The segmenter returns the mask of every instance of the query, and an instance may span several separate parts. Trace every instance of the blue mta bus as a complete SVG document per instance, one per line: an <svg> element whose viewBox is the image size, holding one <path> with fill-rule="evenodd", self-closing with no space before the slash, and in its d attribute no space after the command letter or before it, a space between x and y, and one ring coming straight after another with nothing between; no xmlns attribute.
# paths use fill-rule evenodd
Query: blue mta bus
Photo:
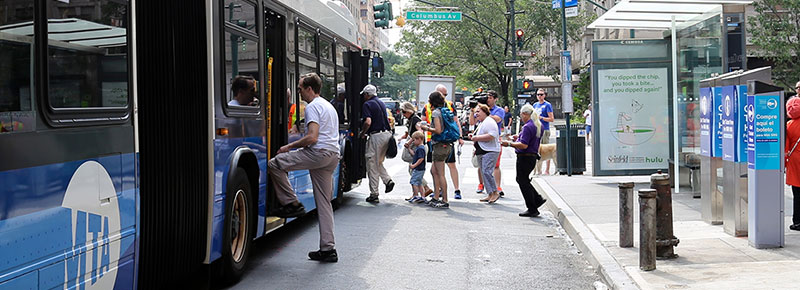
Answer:
<svg viewBox="0 0 800 290"><path fill-rule="evenodd" d="M296 91L298 76L310 72L319 73L324 83L321 96L340 105L340 165L334 173L334 208L340 204L344 193L364 179L364 141L358 139L362 100L357 92L368 83L371 52L356 45L358 28L349 8L343 2L326 0L228 0L182 1L99 0L0 0L0 289L40 289L63 288L94 289L168 288L202 272L210 281L236 282L244 271L253 241L293 221L271 215L279 206L266 171L266 163L281 146L304 136L304 104ZM309 171L294 171L288 177L305 208L315 209ZM234 99L231 86L237 75L255 80L256 96L244 104Z"/></svg>

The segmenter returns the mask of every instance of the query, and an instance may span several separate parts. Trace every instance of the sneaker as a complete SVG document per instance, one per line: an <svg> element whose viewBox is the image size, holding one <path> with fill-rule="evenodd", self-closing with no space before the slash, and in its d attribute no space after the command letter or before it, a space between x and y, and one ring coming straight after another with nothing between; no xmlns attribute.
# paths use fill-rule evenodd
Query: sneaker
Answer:
<svg viewBox="0 0 800 290"><path fill-rule="evenodd" d="M367 200L365 201L372 203L379 203L379 200L378 196L371 195L365 199Z"/></svg>
<svg viewBox="0 0 800 290"><path fill-rule="evenodd" d="M449 208L449 203L445 202L439 202L434 205L433 206L433 207L438 208Z"/></svg>
<svg viewBox="0 0 800 290"><path fill-rule="evenodd" d="M395 184L391 179L385 186L386 186L385 193L388 193L392 191Z"/></svg>
<svg viewBox="0 0 800 290"><path fill-rule="evenodd" d="M455 190L454 199L462 199L461 193L460 190Z"/></svg>
<svg viewBox="0 0 800 290"><path fill-rule="evenodd" d="M431 199L426 201L425 203L431 206L433 206L438 203L441 202L437 199L432 197Z"/></svg>
<svg viewBox="0 0 800 290"><path fill-rule="evenodd" d="M483 184L479 184L477 189L476 192L477 193L482 193L484 192L484 188Z"/></svg>
<svg viewBox="0 0 800 290"><path fill-rule="evenodd" d="M305 214L305 209L303 205L298 202L293 202L279 208L275 214L277 217L286 218L299 217Z"/></svg>
<svg viewBox="0 0 800 290"><path fill-rule="evenodd" d="M500 197L504 197L504 193L501 187L498 186L498 189Z"/></svg>
<svg viewBox="0 0 800 290"><path fill-rule="evenodd" d="M409 202L416 203L422 203L426 202L425 198L417 196L418 197L416 197Z"/></svg>
<svg viewBox="0 0 800 290"><path fill-rule="evenodd" d="M339 261L338 260L338 255L335 249L327 251L325 251L320 250L309 252L308 255L309 259L317 261L334 263Z"/></svg>

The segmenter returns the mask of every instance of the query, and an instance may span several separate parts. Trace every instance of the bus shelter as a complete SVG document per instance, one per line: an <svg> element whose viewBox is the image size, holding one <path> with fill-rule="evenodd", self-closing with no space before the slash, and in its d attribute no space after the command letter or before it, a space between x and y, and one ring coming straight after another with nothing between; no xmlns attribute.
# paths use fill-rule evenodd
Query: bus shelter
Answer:
<svg viewBox="0 0 800 290"><path fill-rule="evenodd" d="M595 29L622 29L660 31L663 36L661 40L669 41L668 62L668 96L658 96L669 102L669 115L667 127L673 128L668 134L669 159L675 161L679 171L686 174L674 174L675 189L677 193L682 190L698 191L699 186L690 180L690 176L700 174L699 168L688 168L688 164L694 164L700 153L700 80L730 71L746 68L746 63L732 62L735 50L740 49L738 55L744 55L743 46L729 41L732 36L724 12L732 9L743 11L745 5L754 2L750 0L622 0L587 27ZM594 136L599 136L599 126L593 126ZM594 114L593 124L599 124L597 119L600 114ZM593 82L597 82L598 78L593 78ZM596 154L594 164L598 162Z"/></svg>

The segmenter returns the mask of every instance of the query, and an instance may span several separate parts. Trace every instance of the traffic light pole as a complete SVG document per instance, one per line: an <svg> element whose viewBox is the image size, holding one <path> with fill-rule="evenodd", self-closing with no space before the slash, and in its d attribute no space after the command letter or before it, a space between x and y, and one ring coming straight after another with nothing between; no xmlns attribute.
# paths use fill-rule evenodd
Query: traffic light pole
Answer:
<svg viewBox="0 0 800 290"><path fill-rule="evenodd" d="M566 112L564 113L566 120L566 147L567 177L572 175L571 148L570 147L571 136L570 113ZM565 8L566 0L561 0L561 11L562 25L563 45L563 49L565 52L568 48L568 39L566 21ZM569 81L569 76L562 76L562 81ZM571 74L571 72L564 69L561 69L567 74ZM562 89L562 96L564 93ZM563 61L561 65L564 65Z"/></svg>
<svg viewBox="0 0 800 290"><path fill-rule="evenodd" d="M512 86L511 101L515 110L517 106L517 68L512 68ZM516 32L515 23L515 0L509 0L510 4L510 31L512 35ZM517 44L513 40L507 41L511 43L512 53L512 61L516 62L517 58L516 48ZM514 37L513 35L509 37Z"/></svg>

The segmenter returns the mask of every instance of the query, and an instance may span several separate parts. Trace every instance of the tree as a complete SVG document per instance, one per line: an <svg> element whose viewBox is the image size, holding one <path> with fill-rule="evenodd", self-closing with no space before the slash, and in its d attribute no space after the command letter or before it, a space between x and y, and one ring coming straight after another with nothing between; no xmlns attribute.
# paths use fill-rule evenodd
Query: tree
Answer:
<svg viewBox="0 0 800 290"><path fill-rule="evenodd" d="M589 71L590 67L582 67L580 70L580 78L579 82L575 88L575 91L573 95L573 105L574 113L571 117L571 121L575 123L584 123L585 119L583 116L583 112L591 105L591 72Z"/></svg>
<svg viewBox="0 0 800 290"><path fill-rule="evenodd" d="M512 46L515 42L508 15L503 16L510 8L508 0L489 0L479 1L457 0L437 0L437 4L450 7L459 7L459 10L483 23L505 37L505 40L474 21L464 18L461 22L417 21L409 21L397 46L398 50L409 55L411 59L397 69L411 75L421 74L452 75L457 77L458 86L475 87L479 86L498 91L502 97L501 104L509 104L511 100L512 71L503 67L503 61L511 59ZM561 25L560 10L551 9L550 1L532 0L519 0L514 2L517 10L525 10L527 13L515 15L516 28L524 29L523 49L534 50L542 46L545 39L552 36L556 39L561 38ZM581 16L568 19L568 37L573 40L579 39L579 30L588 23L587 13ZM551 74L557 72L548 67L549 60L543 55L527 59L526 65L541 68L540 73Z"/></svg>
<svg viewBox="0 0 800 290"><path fill-rule="evenodd" d="M381 54L384 61L384 75L380 78L372 78L372 84L376 85L380 91L388 92L393 98L401 100L409 100L411 97L410 91L414 90L416 86L416 79L414 75L397 72L396 67L408 61L408 57L396 54L394 51L386 51Z"/></svg>
<svg viewBox="0 0 800 290"><path fill-rule="evenodd" d="M760 0L753 3L757 15L749 18L751 41L758 47L757 54L774 63L772 74L777 83L792 90L795 84L800 78L800 59L797 54L800 49L800 11L800 1L794 0Z"/></svg>

